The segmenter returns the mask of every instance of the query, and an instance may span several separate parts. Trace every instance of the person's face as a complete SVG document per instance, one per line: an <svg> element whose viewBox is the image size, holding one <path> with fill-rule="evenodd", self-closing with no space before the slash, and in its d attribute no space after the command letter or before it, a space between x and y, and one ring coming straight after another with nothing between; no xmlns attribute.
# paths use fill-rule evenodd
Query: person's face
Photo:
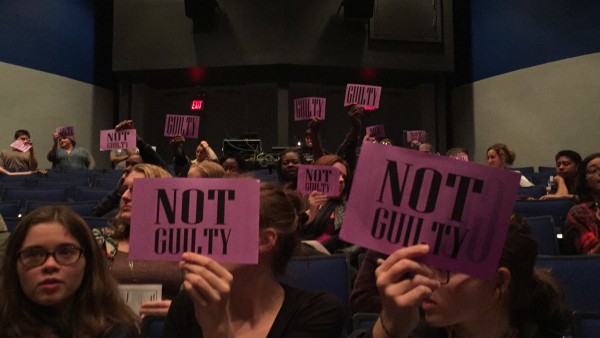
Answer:
<svg viewBox="0 0 600 338"><path fill-rule="evenodd" d="M72 143L70 139L67 137L61 137L60 140L60 147L64 149L72 147Z"/></svg>
<svg viewBox="0 0 600 338"><path fill-rule="evenodd" d="M300 163L300 159L297 153L293 152L289 152L282 156L282 171L285 176L289 179L296 179L297 175L298 167Z"/></svg>
<svg viewBox="0 0 600 338"><path fill-rule="evenodd" d="M496 167L500 168L504 167L504 161L494 149L490 149L487 153L487 159L488 165L492 167Z"/></svg>
<svg viewBox="0 0 600 338"><path fill-rule="evenodd" d="M479 279L463 274L451 274L448 283L434 290L430 298L423 301L422 305L427 323L435 327L443 327L468 323L476 320L496 306L496 288L495 283Z"/></svg>
<svg viewBox="0 0 600 338"><path fill-rule="evenodd" d="M600 156L587 163L586 168L586 183L590 190L596 194L600 194Z"/></svg>
<svg viewBox="0 0 600 338"><path fill-rule="evenodd" d="M239 172L239 165L236 159L232 158L227 158L222 164L222 166L226 172L230 172L235 173Z"/></svg>
<svg viewBox="0 0 600 338"><path fill-rule="evenodd" d="M197 162L201 162L205 160L207 158L207 154L205 149L200 145L198 145L198 147L196 149L196 156Z"/></svg>
<svg viewBox="0 0 600 338"><path fill-rule="evenodd" d="M127 224L130 224L131 218L132 197L133 193L133 183L134 179L141 178L145 178L144 174L136 171L129 174L126 178L123 184L123 189L125 189L120 201L120 211L119 216L122 221Z"/></svg>
<svg viewBox="0 0 600 338"><path fill-rule="evenodd" d="M340 193L341 195L344 191L347 177L347 170L346 166L339 162L333 163L333 167L337 168L340 172L339 185Z"/></svg>
<svg viewBox="0 0 600 338"><path fill-rule="evenodd" d="M576 164L567 157L565 156L560 156L556 161L556 171L557 175L564 177L562 178L571 177L575 177L577 173L577 168Z"/></svg>
<svg viewBox="0 0 600 338"><path fill-rule="evenodd" d="M24 143L29 143L31 142L30 137L25 134L23 134L14 139L17 140L19 140L23 142Z"/></svg>
<svg viewBox="0 0 600 338"><path fill-rule="evenodd" d="M83 253L76 262L68 265L62 265L50 254L42 265L35 267L26 267L21 260L25 254L21 254L21 258L17 260L17 272L21 288L26 296L34 303L44 306L63 307L69 303L80 286L84 276L86 262ZM60 224L55 222L37 224L30 228L20 250L36 248L51 252L56 252L58 246L73 246L81 249L81 244Z"/></svg>

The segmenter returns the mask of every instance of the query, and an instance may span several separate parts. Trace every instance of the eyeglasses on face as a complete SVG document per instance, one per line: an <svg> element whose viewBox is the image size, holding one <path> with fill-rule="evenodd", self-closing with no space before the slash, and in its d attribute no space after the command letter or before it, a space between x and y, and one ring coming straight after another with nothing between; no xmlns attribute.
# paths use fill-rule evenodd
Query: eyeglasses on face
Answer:
<svg viewBox="0 0 600 338"><path fill-rule="evenodd" d="M28 268L38 267L44 264L47 260L49 256L52 256L57 263L64 266L75 264L80 258L84 250L81 248L71 244L61 244L56 247L54 251L51 252L44 248L39 246L28 247L18 252L17 256L21 263Z"/></svg>
<svg viewBox="0 0 600 338"><path fill-rule="evenodd" d="M593 165L595 166L591 166L586 170L586 174L591 175L595 174L600 172L600 167Z"/></svg>

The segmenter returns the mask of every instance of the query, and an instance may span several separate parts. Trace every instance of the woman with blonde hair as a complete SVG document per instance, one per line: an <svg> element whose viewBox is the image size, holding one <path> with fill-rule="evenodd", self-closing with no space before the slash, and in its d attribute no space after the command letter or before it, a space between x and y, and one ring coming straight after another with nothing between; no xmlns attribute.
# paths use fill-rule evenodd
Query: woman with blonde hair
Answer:
<svg viewBox="0 0 600 338"><path fill-rule="evenodd" d="M110 269L113 275L122 284L162 284L163 301L149 301L142 304L140 311L141 315L151 314L166 315L172 299L178 292L181 284L181 274L176 263L170 262L144 261L133 261L129 259L129 241L134 185L135 180L141 178L171 178L170 174L160 167L150 164L138 164L132 167L123 184L125 191L121 198L119 211L112 224L108 227L94 230L94 234L105 255L109 262Z"/></svg>

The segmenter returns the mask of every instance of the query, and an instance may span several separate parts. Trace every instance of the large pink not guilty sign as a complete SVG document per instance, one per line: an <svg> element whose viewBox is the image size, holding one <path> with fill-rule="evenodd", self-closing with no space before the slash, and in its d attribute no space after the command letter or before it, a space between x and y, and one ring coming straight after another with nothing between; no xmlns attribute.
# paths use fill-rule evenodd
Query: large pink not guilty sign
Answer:
<svg viewBox="0 0 600 338"><path fill-rule="evenodd" d="M520 175L515 172L418 152L413 150L365 142L362 147L340 236L345 240L380 252L389 254L402 247L423 243L429 244L430 252L423 260L432 266L451 271L466 273L481 278L491 278L496 271L519 186Z"/></svg>
<svg viewBox="0 0 600 338"><path fill-rule="evenodd" d="M179 261L183 252L193 252L209 256L220 262L254 264L258 263L259 203L259 180L248 179L142 178L134 180L133 185L135 193L132 208L129 255L131 259L146 260Z"/></svg>

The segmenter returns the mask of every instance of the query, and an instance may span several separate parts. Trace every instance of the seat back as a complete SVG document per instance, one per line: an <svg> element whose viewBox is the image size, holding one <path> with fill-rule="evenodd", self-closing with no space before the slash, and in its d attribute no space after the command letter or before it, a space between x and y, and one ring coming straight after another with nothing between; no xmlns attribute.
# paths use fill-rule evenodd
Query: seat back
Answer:
<svg viewBox="0 0 600 338"><path fill-rule="evenodd" d="M535 199L539 199L542 196L546 194L546 186L542 185L535 185L531 187L520 187L518 191L519 199L525 199L522 197L530 197Z"/></svg>
<svg viewBox="0 0 600 338"><path fill-rule="evenodd" d="M114 189L101 189L86 187L77 187L75 194L75 201L83 202L84 201L99 201L103 198L111 193Z"/></svg>
<svg viewBox="0 0 600 338"><path fill-rule="evenodd" d="M19 208L20 202L18 201L2 201L4 202L0 202L0 214L4 217L16 217L19 215L20 211L20 206Z"/></svg>
<svg viewBox="0 0 600 338"><path fill-rule="evenodd" d="M557 200L531 201L516 201L512 211L521 214L525 217L532 217L549 215L553 216L555 225L561 229L560 233L564 233L564 224L568 213L570 209L574 204L572 200L568 199L555 199Z"/></svg>
<svg viewBox="0 0 600 338"><path fill-rule="evenodd" d="M555 226L553 217L549 215L544 216L530 217L525 217L525 220L531 229L533 235L536 239L538 243L538 254L543 255L559 255L560 253L557 238L557 230Z"/></svg>
<svg viewBox="0 0 600 338"><path fill-rule="evenodd" d="M574 324L573 327L573 338L596 338L600 337L600 313L586 312L579 312L575 311L573 315Z"/></svg>
<svg viewBox="0 0 600 338"><path fill-rule="evenodd" d="M58 187L54 188L5 188L3 193L2 200L5 201L20 201L20 209L24 210L26 201L30 200L45 201L67 202L67 189L64 187Z"/></svg>
<svg viewBox="0 0 600 338"><path fill-rule="evenodd" d="M520 172L523 175L533 174L535 171L533 166L528 166L530 167L521 167L511 168L511 170Z"/></svg>
<svg viewBox="0 0 600 338"><path fill-rule="evenodd" d="M165 316L155 315L147 315L142 318L141 331L141 336L147 338L163 338L163 331L166 318Z"/></svg>
<svg viewBox="0 0 600 338"><path fill-rule="evenodd" d="M323 256L301 257L293 258L289 263L285 274L279 277L279 280L287 284L309 290L328 292L337 296L344 306L349 306L350 283L347 256L340 254L336 254L329 256Z"/></svg>
<svg viewBox="0 0 600 338"><path fill-rule="evenodd" d="M25 215L36 209L44 206L53 205L65 205L74 211L81 216L91 216L93 210L97 203L93 201L91 202L60 202L38 201L27 201L25 208Z"/></svg>
<svg viewBox="0 0 600 338"><path fill-rule="evenodd" d="M565 290L567 303L571 306L572 310L587 312L600 312L600 271L600 256L594 255L586 256L538 256L536 267L546 269L557 279Z"/></svg>

